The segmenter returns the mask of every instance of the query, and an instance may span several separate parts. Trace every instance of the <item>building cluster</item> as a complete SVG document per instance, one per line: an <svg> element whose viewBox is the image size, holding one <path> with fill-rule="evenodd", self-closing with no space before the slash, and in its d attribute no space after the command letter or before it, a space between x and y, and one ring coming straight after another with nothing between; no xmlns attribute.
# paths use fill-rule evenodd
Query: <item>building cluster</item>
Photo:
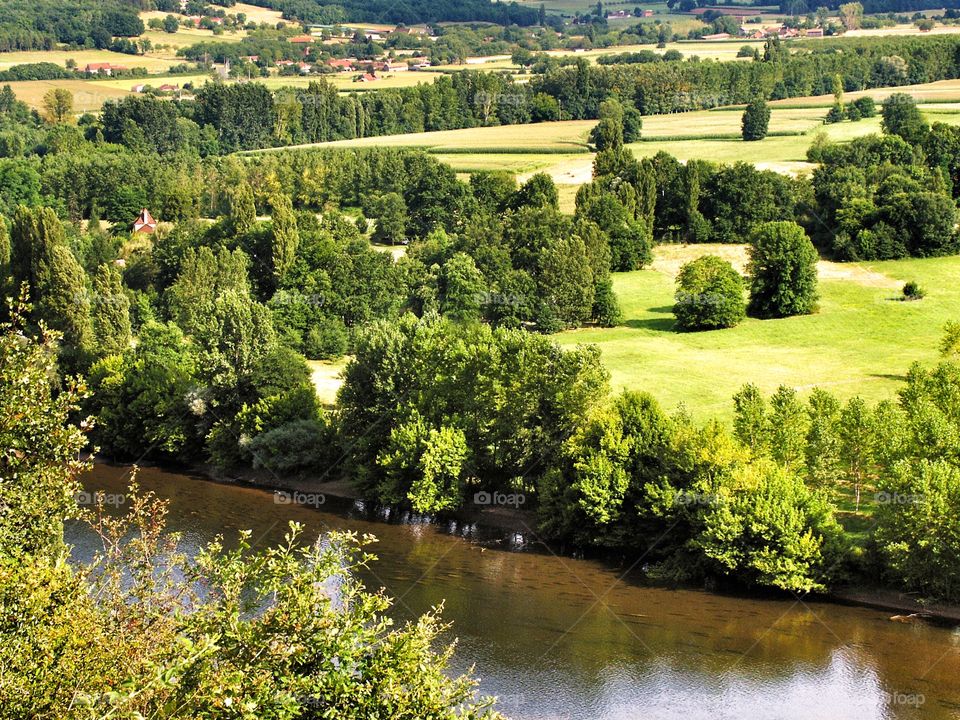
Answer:
<svg viewBox="0 0 960 720"><path fill-rule="evenodd" d="M776 37L782 40L804 37L811 38L819 38L824 36L823 28L812 28L801 30L783 25L774 26L759 28L743 26L739 35L735 35L728 33L719 33L704 35L701 39L707 41L717 41L735 39L763 40Z"/></svg>

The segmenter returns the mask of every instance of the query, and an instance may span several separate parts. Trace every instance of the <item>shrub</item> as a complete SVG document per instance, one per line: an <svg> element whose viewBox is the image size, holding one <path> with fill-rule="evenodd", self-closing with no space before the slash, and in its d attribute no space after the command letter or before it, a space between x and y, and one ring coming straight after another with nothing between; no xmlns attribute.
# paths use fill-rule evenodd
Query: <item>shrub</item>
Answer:
<svg viewBox="0 0 960 720"><path fill-rule="evenodd" d="M850 103L850 108L856 108L857 111L862 118L868 118L876 116L877 112L874 100L868 96L859 98Z"/></svg>
<svg viewBox="0 0 960 720"><path fill-rule="evenodd" d="M839 103L835 103L825 117L825 122L828 124L832 124L842 122L845 118L844 110Z"/></svg>
<svg viewBox="0 0 960 720"><path fill-rule="evenodd" d="M902 295L904 300L909 301L922 299L926 295L926 291L920 287L918 283L914 281L909 281L902 287Z"/></svg>
<svg viewBox="0 0 960 720"><path fill-rule="evenodd" d="M684 265L678 274L674 310L678 327L683 330L702 330L733 327L745 317L743 294L744 288L742 278L730 263L716 256L704 256Z"/></svg>

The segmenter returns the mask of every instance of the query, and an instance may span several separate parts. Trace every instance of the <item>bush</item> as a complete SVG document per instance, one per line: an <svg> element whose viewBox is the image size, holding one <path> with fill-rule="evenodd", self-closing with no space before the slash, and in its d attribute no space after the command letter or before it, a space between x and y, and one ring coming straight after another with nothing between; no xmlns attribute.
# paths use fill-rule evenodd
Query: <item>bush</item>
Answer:
<svg viewBox="0 0 960 720"><path fill-rule="evenodd" d="M842 122L845 118L844 110L839 103L835 103L825 117L825 122L828 124L832 124Z"/></svg>
<svg viewBox="0 0 960 720"><path fill-rule="evenodd" d="M782 221L763 223L756 228L751 237L749 271L751 278L750 299L748 309L751 315L762 318L774 318L811 313L815 311L818 297L817 288L817 252L802 228L794 222Z"/></svg>
<svg viewBox="0 0 960 720"><path fill-rule="evenodd" d="M850 103L850 108L856 108L857 111L862 118L868 118L876 116L877 113L875 101L869 96L864 96Z"/></svg>
<svg viewBox="0 0 960 720"><path fill-rule="evenodd" d="M743 297L744 288L742 278L730 263L716 256L704 256L684 265L677 277L676 303L674 309L678 327L683 330L702 330L733 327L745 317L745 309Z"/></svg>
<svg viewBox="0 0 960 720"><path fill-rule="evenodd" d="M925 297L926 291L920 287L918 283L914 281L909 281L902 287L902 295L904 300L907 301L919 300Z"/></svg>
<svg viewBox="0 0 960 720"><path fill-rule="evenodd" d="M739 49L736 57L741 58L754 56L754 48L748 45L744 45Z"/></svg>

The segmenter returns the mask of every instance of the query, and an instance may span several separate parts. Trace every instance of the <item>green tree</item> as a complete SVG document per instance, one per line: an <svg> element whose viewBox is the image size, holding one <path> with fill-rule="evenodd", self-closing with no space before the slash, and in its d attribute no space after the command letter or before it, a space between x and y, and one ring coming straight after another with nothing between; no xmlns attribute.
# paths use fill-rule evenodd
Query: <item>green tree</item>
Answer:
<svg viewBox="0 0 960 720"><path fill-rule="evenodd" d="M46 92L42 100L42 104L44 115L48 122L55 124L60 124L68 122L72 118L73 112L73 95L67 88L54 88Z"/></svg>
<svg viewBox="0 0 960 720"><path fill-rule="evenodd" d="M678 327L683 330L702 330L732 327L739 323L745 316L744 289L742 278L730 263L716 256L704 256L684 265L677 276L674 311Z"/></svg>
<svg viewBox="0 0 960 720"><path fill-rule="evenodd" d="M376 227L372 235L371 240L376 243L392 245L401 243L405 239L408 221L407 207L402 196L394 192L384 194L377 199L376 208Z"/></svg>
<svg viewBox="0 0 960 720"><path fill-rule="evenodd" d="M734 430L736 438L753 452L758 455L766 451L770 441L766 402L758 387L752 384L747 384L733 398L735 411L734 416Z"/></svg>
<svg viewBox="0 0 960 720"><path fill-rule="evenodd" d="M863 5L859 2L850 2L839 5L838 12L841 22L846 30L855 30L860 28L863 17Z"/></svg>
<svg viewBox="0 0 960 720"><path fill-rule="evenodd" d="M295 260L300 240L296 217L294 213L290 197L286 194L280 193L271 198L272 218L271 229L271 261L275 282L281 283L293 264Z"/></svg>
<svg viewBox="0 0 960 720"><path fill-rule="evenodd" d="M909 143L915 145L923 142L929 129L912 96L905 93L893 93L882 102L882 127L885 133L899 136Z"/></svg>
<svg viewBox="0 0 960 720"><path fill-rule="evenodd" d="M932 597L955 602L960 596L960 540L956 531L960 518L960 471L954 463L938 460L904 461L898 463L890 474L878 484L875 539L887 573L908 589Z"/></svg>
<svg viewBox="0 0 960 720"><path fill-rule="evenodd" d="M96 353L101 356L121 354L129 347L131 340L130 305L129 299L124 291L119 270L113 264L103 264L98 269L93 279L93 301L92 318Z"/></svg>
<svg viewBox="0 0 960 720"><path fill-rule="evenodd" d="M748 104L742 116L742 138L746 141L754 141L763 139L767 135L770 116L770 110L767 104L763 98L757 97Z"/></svg>
<svg viewBox="0 0 960 720"><path fill-rule="evenodd" d="M813 313L816 309L818 297L817 286L817 252L801 227L793 222L765 222L752 232L749 250L750 258L748 268L751 281L748 311L751 315L762 318L774 318Z"/></svg>
<svg viewBox="0 0 960 720"><path fill-rule="evenodd" d="M242 235L250 231L256 221L256 210L253 192L248 182L241 180L231 187L226 194L227 204L226 213L232 232L236 235Z"/></svg>

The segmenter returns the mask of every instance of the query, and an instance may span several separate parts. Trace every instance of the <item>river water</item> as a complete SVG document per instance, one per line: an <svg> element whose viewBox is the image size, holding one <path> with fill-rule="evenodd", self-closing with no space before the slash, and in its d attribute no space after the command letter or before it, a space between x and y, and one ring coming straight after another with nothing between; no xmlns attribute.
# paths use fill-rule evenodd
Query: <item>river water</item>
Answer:
<svg viewBox="0 0 960 720"><path fill-rule="evenodd" d="M464 671L472 665L483 693L497 695L502 712L519 720L724 720L876 720L888 718L960 718L960 629L890 621L890 612L791 599L758 599L645 586L639 577L596 561L558 557L536 542L536 533L483 533L470 524L432 524L414 517L374 517L361 505L328 499L317 507L281 502L269 491L216 483L153 469L140 469L138 483L170 502L169 527L181 533L188 551L218 534L250 529L258 547L280 541L291 519L305 524L310 537L334 528L374 534L380 539L372 551L380 558L363 577L369 588L384 587L395 600L395 616L402 621L441 603L459 641L453 670ZM121 507L129 475L125 468L99 466L84 481L89 490L102 490ZM93 535L72 524L67 533L79 559L87 558L96 550Z"/></svg>

